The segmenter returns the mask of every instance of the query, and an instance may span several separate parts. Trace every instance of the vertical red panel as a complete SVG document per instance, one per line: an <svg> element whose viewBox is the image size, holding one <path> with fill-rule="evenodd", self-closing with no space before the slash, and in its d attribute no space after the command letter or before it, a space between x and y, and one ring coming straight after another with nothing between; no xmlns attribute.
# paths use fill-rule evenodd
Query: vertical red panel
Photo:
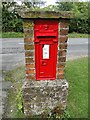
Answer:
<svg viewBox="0 0 90 120"><path fill-rule="evenodd" d="M56 68L57 58L58 42L58 21L56 20L36 20L34 24L34 33L35 41L34 39L35 45L35 60L36 76L36 80L55 80L56 78Z"/></svg>

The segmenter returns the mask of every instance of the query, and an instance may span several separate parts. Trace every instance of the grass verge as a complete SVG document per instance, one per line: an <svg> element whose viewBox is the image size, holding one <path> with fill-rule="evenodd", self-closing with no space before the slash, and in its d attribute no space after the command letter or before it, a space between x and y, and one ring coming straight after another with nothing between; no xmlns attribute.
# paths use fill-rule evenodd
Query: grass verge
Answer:
<svg viewBox="0 0 90 120"><path fill-rule="evenodd" d="M74 33L69 33L68 37L71 38L86 38L90 37L90 35L86 34L78 33L76 33L72 32Z"/></svg>
<svg viewBox="0 0 90 120"><path fill-rule="evenodd" d="M21 32L3 32L2 34L2 38L23 38L23 33ZM1 34L0 36L1 38Z"/></svg>
<svg viewBox="0 0 90 120"><path fill-rule="evenodd" d="M23 33L19 32L3 32L1 36L1 32L0 34L0 38L2 35L2 38L23 38L24 34L23 36ZM86 34L76 33L69 33L69 38L86 38L90 37L90 35Z"/></svg>
<svg viewBox="0 0 90 120"><path fill-rule="evenodd" d="M8 94L7 107L5 111L5 115L3 115L7 118L25 118L25 117L22 111L22 93L21 88L22 90L22 84L25 79L25 67L23 66L21 66L11 71L9 71L5 73L4 72L5 79L4 77L5 81L9 81L12 82L12 85L8 92Z"/></svg>
<svg viewBox="0 0 90 120"><path fill-rule="evenodd" d="M69 61L66 64L65 76L69 83L69 88L68 103L67 110L65 114L69 114L71 118L87 118L88 114L88 59L86 58L80 58L80 59ZM25 78L25 74L24 67L22 66L12 71L5 73L5 80L8 81L12 81L13 83L13 87L9 90L8 99L7 116L9 118L23 118L25 117L21 110L22 108L22 104L21 106L22 101L21 96L21 90L22 82Z"/></svg>
<svg viewBox="0 0 90 120"><path fill-rule="evenodd" d="M68 107L67 107L71 117L74 118L84 118L88 117L88 59L86 58L80 58L80 59L69 61L66 63L66 73L65 71L66 75L65 73L67 79L69 83L69 88L68 103Z"/></svg>

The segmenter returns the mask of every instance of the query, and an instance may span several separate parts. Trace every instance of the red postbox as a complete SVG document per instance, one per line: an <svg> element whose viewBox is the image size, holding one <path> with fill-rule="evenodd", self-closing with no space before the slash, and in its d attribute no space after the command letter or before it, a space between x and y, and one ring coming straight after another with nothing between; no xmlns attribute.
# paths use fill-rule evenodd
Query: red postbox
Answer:
<svg viewBox="0 0 90 120"><path fill-rule="evenodd" d="M35 40L34 38L35 48L35 62L36 76L36 80L55 80L56 78L56 69L57 59L58 43L58 20L41 20L39 19L34 21L34 36Z"/></svg>

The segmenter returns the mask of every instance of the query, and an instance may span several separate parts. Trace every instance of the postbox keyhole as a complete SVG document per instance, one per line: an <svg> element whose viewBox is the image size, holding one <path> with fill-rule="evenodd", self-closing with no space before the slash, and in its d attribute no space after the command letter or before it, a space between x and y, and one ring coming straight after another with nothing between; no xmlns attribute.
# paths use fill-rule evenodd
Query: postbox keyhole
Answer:
<svg viewBox="0 0 90 120"><path fill-rule="evenodd" d="M44 43L42 46L43 49L44 45Z"/></svg>
<svg viewBox="0 0 90 120"><path fill-rule="evenodd" d="M47 25L44 26L46 31L47 29L48 31L49 26Z"/></svg>

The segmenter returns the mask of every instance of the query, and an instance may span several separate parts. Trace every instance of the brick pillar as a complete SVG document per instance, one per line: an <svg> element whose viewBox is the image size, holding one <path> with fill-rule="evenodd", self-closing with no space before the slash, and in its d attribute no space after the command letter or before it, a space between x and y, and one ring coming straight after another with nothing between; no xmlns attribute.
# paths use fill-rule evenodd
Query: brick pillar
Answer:
<svg viewBox="0 0 90 120"><path fill-rule="evenodd" d="M35 80L35 60L34 49L35 51L34 46L34 25L33 20L28 20L30 21L26 20L25 20L23 24L24 36L24 42L25 56L25 64L26 76L26 80Z"/></svg>
<svg viewBox="0 0 90 120"><path fill-rule="evenodd" d="M68 35L69 25L67 20L65 20L67 21L63 20L59 22L59 34L58 47L58 55L57 68L57 79L64 79L65 77L65 70L64 72L65 68L66 58L67 49L67 45Z"/></svg>

